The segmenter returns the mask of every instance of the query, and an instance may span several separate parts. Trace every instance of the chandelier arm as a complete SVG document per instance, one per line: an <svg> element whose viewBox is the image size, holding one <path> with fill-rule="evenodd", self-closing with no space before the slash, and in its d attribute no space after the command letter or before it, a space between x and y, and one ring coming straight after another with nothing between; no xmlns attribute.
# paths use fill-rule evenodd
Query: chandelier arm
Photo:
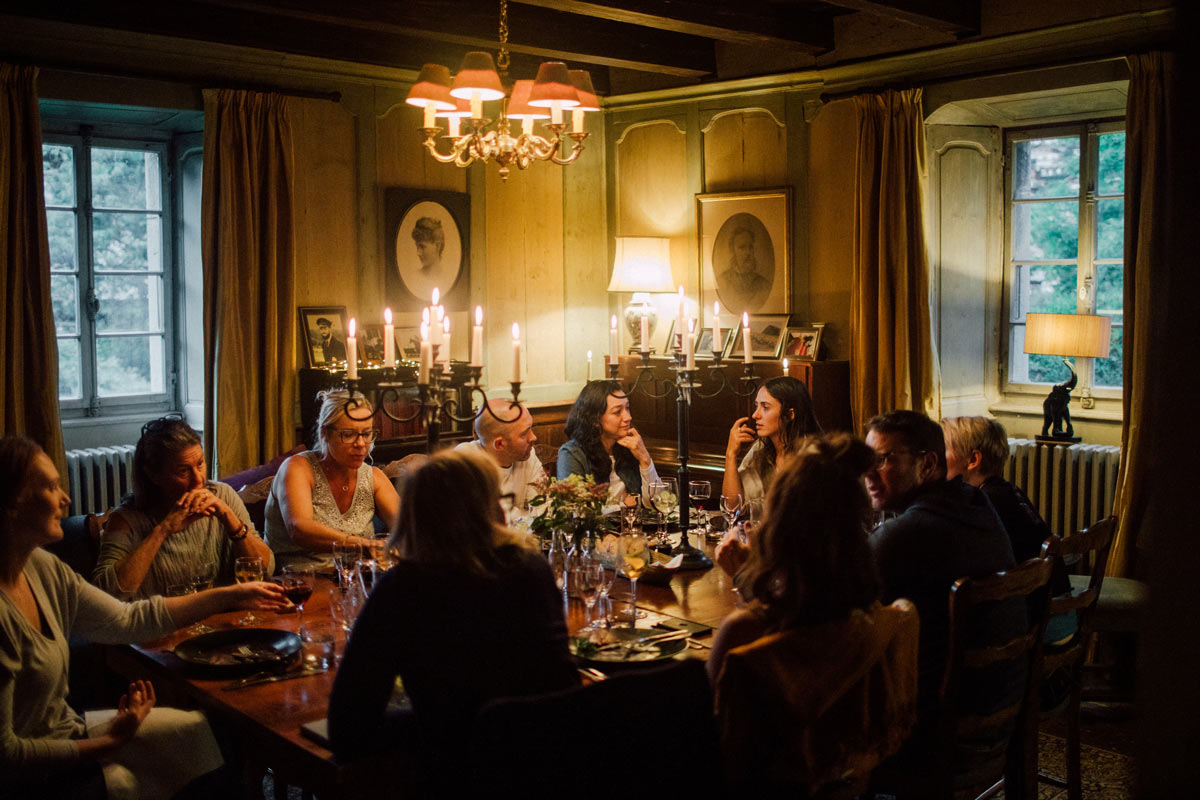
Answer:
<svg viewBox="0 0 1200 800"><path fill-rule="evenodd" d="M574 139L570 155L563 157L552 156L551 160L556 164L565 166L576 161L585 148L582 143L582 138ZM561 143L557 151L561 152ZM587 133L582 135L586 137Z"/></svg>

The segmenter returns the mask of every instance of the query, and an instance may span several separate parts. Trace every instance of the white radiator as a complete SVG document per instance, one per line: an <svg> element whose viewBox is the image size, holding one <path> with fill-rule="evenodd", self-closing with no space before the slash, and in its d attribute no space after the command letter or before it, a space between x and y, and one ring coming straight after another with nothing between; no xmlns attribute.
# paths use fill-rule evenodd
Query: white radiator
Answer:
<svg viewBox="0 0 1200 800"><path fill-rule="evenodd" d="M66 451L68 480L71 499L70 514L103 513L120 502L122 496L132 491L133 457L135 448L132 444L120 446Z"/></svg>
<svg viewBox="0 0 1200 800"><path fill-rule="evenodd" d="M1004 470L1004 477L1023 489L1054 533L1060 536L1067 536L1111 514L1114 505L1116 482L1121 450L1117 446L1083 444L1038 446L1035 441L1009 438L1010 455Z"/></svg>

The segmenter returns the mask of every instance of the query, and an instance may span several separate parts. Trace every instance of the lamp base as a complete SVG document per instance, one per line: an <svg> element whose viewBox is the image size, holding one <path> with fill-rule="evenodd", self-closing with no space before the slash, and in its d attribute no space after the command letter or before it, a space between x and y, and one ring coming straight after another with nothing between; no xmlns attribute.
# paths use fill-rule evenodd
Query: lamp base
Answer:
<svg viewBox="0 0 1200 800"><path fill-rule="evenodd" d="M624 310L624 320L631 337L632 345L631 350L640 350L641 326L641 320L644 316L647 320L648 334L652 341L657 323L657 309L650 301L649 293L635 292L629 305Z"/></svg>

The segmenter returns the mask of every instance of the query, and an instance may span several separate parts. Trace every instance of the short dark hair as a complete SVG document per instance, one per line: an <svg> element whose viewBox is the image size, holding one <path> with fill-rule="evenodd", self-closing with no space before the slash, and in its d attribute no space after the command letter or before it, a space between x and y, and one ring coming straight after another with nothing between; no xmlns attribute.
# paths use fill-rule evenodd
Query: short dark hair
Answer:
<svg viewBox="0 0 1200 800"><path fill-rule="evenodd" d="M152 479L152 475L159 473L166 467L167 461L190 447L203 444L199 435L180 415L174 414L152 420L144 425L134 453L132 482L134 506L141 510L156 509L162 501L159 489Z"/></svg>
<svg viewBox="0 0 1200 800"><path fill-rule="evenodd" d="M874 431L883 434L898 436L909 449L931 452L936 455L939 475L944 477L947 469L945 457L945 440L941 425L924 414L909 410L895 410L873 417L866 425L865 434Z"/></svg>

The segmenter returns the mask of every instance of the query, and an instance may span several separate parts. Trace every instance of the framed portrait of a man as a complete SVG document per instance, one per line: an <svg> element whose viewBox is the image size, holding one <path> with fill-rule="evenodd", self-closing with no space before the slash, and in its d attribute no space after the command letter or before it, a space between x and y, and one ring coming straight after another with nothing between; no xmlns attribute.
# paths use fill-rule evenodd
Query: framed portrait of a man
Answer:
<svg viewBox="0 0 1200 800"><path fill-rule="evenodd" d="M342 306L298 307L301 332L305 345L307 364L311 367L329 367L346 360L347 356L345 340L346 336L346 308Z"/></svg>
<svg viewBox="0 0 1200 800"><path fill-rule="evenodd" d="M702 307L709 308L713 299L720 300L723 311L738 318L744 311L753 314L778 314L791 312L791 255L792 207L790 187L743 192L697 194L697 227L700 251Z"/></svg>
<svg viewBox="0 0 1200 800"><path fill-rule="evenodd" d="M388 188L385 193L385 242L388 261L387 290L389 298L399 298L401 309L414 310L429 304L434 288L439 290L441 303L449 310L466 310L469 304L469 194L445 191L401 188Z"/></svg>

